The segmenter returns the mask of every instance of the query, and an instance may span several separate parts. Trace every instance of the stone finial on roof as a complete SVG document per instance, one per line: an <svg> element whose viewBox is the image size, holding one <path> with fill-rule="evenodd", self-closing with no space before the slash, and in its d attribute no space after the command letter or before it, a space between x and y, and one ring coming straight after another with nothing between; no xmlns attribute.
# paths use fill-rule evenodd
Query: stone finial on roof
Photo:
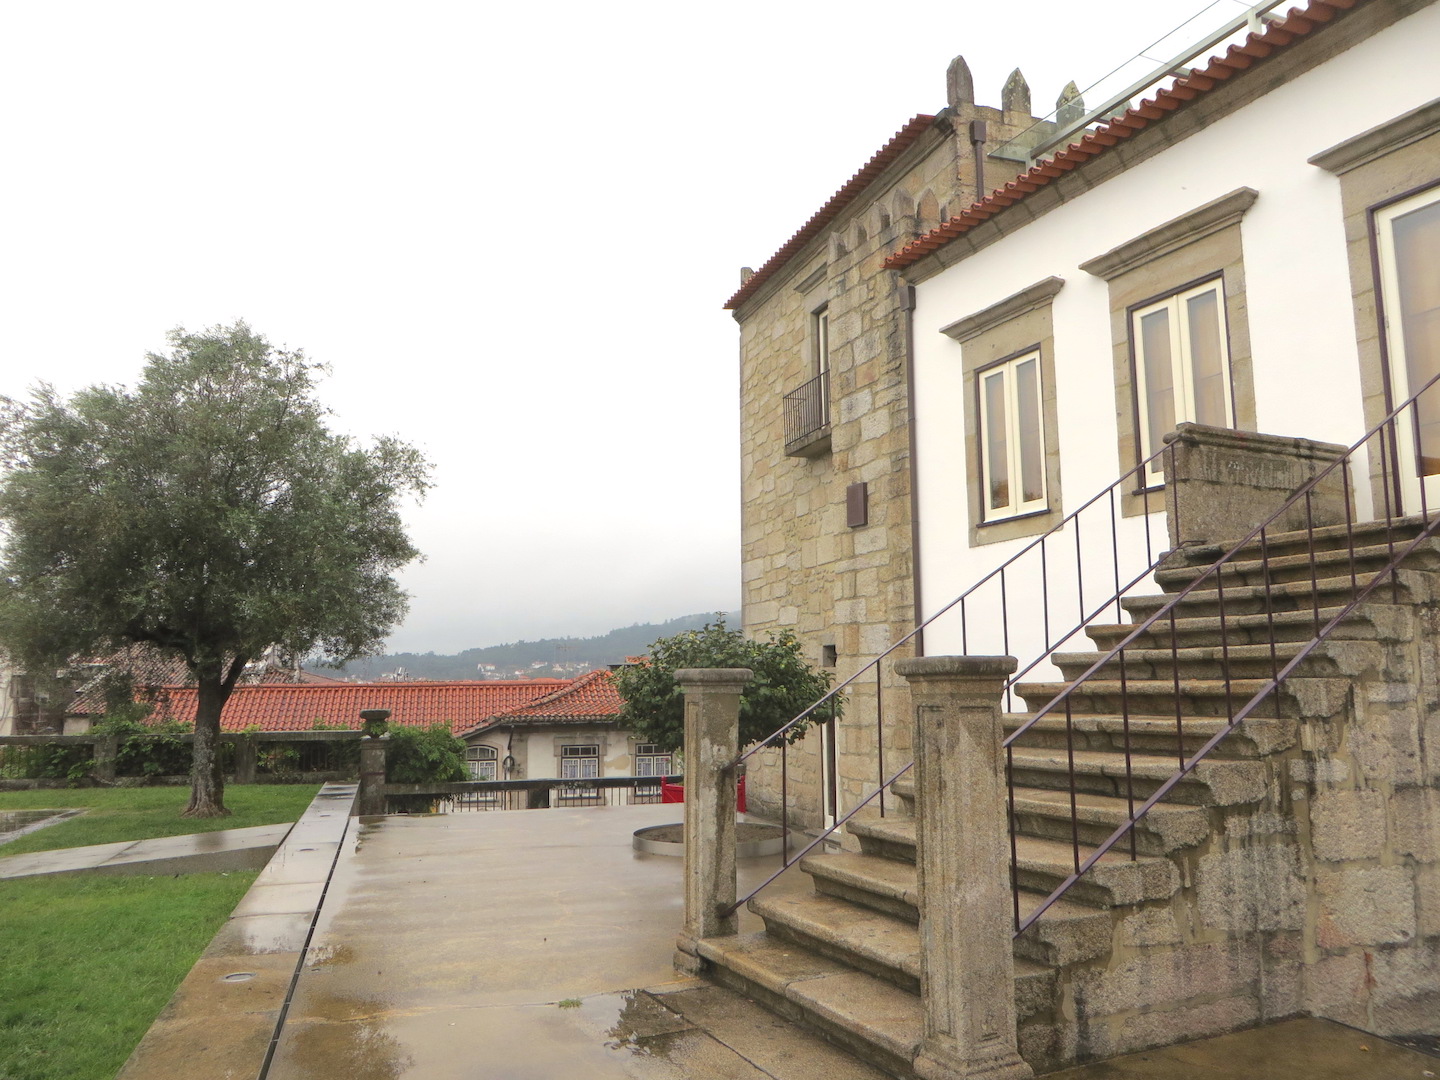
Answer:
<svg viewBox="0 0 1440 1080"><path fill-rule="evenodd" d="M974 98L973 79L968 65L963 56L956 56L948 66L946 80L946 101L952 109L965 105L973 104Z"/></svg>
<svg viewBox="0 0 1440 1080"><path fill-rule="evenodd" d="M740 267L740 283L742 288L747 284L755 272L751 267L745 266Z"/></svg>
<svg viewBox="0 0 1440 1080"><path fill-rule="evenodd" d="M1006 112L1022 112L1029 115L1031 107L1031 98L1029 86L1018 66L1009 76L1002 90L1001 101L1001 109Z"/></svg>
<svg viewBox="0 0 1440 1080"><path fill-rule="evenodd" d="M1085 111L1084 98L1073 79L1062 90L1056 101L1056 122L1063 127L1082 119Z"/></svg>

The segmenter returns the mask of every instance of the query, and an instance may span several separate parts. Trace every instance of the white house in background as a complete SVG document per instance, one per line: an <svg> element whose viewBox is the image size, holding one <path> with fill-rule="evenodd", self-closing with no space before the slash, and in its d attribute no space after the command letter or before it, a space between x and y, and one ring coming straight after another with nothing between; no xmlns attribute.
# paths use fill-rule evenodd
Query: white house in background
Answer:
<svg viewBox="0 0 1440 1080"><path fill-rule="evenodd" d="M1161 436L1181 420L1350 445L1440 368L1440 88L1434 53L1440 41L1440 6L1411 3L1362 3L1329 28L1315 18L1313 32L1232 53L1109 124L1075 132L1071 146L892 256L886 263L915 286L913 386L921 611L932 613L1161 446ZM962 641L958 618L945 617L926 633L926 653L1039 653L1043 629L1035 619L986 634L972 607L970 639ZM1155 472L1123 494L1118 525L1121 548L1142 556L1146 531L1165 549L1162 476ZM1412 453L1404 467L1411 507L1418 511L1418 475L1440 473L1440 451ZM1048 588L1075 572L1073 547L1050 558ZM1011 579L1010 594L1040 598L1038 574ZM1092 598L1111 593L1109 566L1085 568L1098 578ZM1129 491L1151 486L1148 505Z"/></svg>
<svg viewBox="0 0 1440 1080"><path fill-rule="evenodd" d="M664 776L673 772L672 756L653 744L643 743L617 723L623 702L608 670L595 670L572 681L560 683L553 692L489 716L477 724L456 732L467 744L468 767L476 780L512 780L550 778L581 780L603 777Z"/></svg>

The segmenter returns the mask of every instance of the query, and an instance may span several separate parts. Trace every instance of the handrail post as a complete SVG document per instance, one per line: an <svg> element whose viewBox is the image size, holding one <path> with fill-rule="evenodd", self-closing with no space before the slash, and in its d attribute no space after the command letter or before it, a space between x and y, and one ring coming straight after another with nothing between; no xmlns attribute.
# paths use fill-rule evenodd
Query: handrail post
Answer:
<svg viewBox="0 0 1440 1080"><path fill-rule="evenodd" d="M732 909L736 899L735 852L736 782L734 764L739 748L739 710L742 691L753 675L750 669L709 668L676 670L675 678L684 695L684 755L685 777L684 848L684 924L679 936L674 961L677 970L697 975L705 966L699 952L700 940L738 933L738 917Z"/></svg>
<svg viewBox="0 0 1440 1080"><path fill-rule="evenodd" d="M1012 901L1000 706L1007 676L1015 671L1018 662L1009 656L939 656L898 660L895 670L909 680L915 717L917 840L924 1037L913 1067L922 1080L955 1080L982 1076L989 1080L1017 1080L1034 1074L1018 1053L1012 934Z"/></svg>
<svg viewBox="0 0 1440 1080"><path fill-rule="evenodd" d="M390 738L388 733L377 736L363 736L360 741L360 763L358 792L353 811L353 816L376 816L386 814L386 798L384 792L386 777L386 757Z"/></svg>

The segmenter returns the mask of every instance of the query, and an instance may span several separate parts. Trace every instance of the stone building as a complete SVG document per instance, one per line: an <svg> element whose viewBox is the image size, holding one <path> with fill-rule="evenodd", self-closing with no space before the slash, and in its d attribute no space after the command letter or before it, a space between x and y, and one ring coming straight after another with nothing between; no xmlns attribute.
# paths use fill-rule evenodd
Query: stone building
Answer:
<svg viewBox="0 0 1440 1080"><path fill-rule="evenodd" d="M1081 124L1017 176L885 259L911 290L903 364L913 527L865 552L879 567L913 559L926 615L966 594L970 602L926 628L925 656L895 663L913 681L919 764L889 812L848 823L861 848L806 857L815 893L749 897L764 934L718 933L690 948L706 970L902 1077L1015 1077L1305 1014L1432 1046L1440 1030L1440 411L1440 105L1431 53L1440 33L1436 0L1315 0L1289 11L1249 10L1135 95ZM843 388L832 437L837 471L841 428L886 410ZM865 534L832 516L828 544Z"/></svg>
<svg viewBox="0 0 1440 1080"><path fill-rule="evenodd" d="M907 397L910 289L882 264L889 253L924 234L1014 173L1016 147L1044 137L1054 126L1031 115L1029 87L1017 69L1006 83L999 108L977 104L968 66L957 56L947 74L947 105L939 114L913 117L758 271L742 270L742 287L726 302L741 330L743 549L742 627L750 635L791 628L804 642L810 659L847 679L916 626L916 580L912 558L911 406ZM849 805L875 777L877 686L889 745L903 755L908 745L906 691L887 671L881 683L862 676L851 689L838 747L827 726L798 744L789 761L791 789L800 792L797 810L809 825ZM777 770L765 763L752 768L751 800L758 810L775 807ZM1065 111L1081 107L1071 85L1058 103ZM831 762L836 785L820 783L822 762Z"/></svg>

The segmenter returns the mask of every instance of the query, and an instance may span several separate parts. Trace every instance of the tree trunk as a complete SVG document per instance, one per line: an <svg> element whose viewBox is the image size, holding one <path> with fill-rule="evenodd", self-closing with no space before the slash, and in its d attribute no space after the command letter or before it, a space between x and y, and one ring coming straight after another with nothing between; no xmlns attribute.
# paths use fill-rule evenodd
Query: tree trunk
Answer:
<svg viewBox="0 0 1440 1080"><path fill-rule="evenodd" d="M191 779L192 783L190 801L182 816L201 818L227 816L231 813L223 804L224 783L218 750L221 713L230 689L217 670L196 672L198 686Z"/></svg>

